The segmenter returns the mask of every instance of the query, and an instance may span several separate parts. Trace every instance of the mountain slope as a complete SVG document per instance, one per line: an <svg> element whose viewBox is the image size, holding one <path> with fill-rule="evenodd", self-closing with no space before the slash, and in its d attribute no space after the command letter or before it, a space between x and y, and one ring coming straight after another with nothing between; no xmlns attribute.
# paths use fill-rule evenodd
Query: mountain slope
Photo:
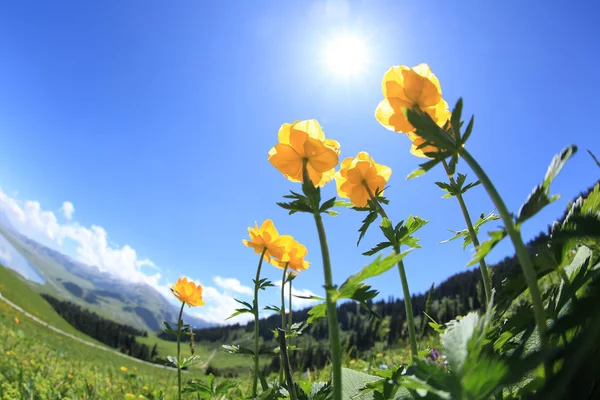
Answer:
<svg viewBox="0 0 600 400"><path fill-rule="evenodd" d="M73 302L99 314L120 323L129 325L142 330L156 331L160 330L164 320L171 322L176 320L178 310L151 286L141 283L131 283L116 278L91 266L78 262L63 254L47 247L5 226L0 226L0 233L18 254L23 256L43 279L44 284L32 284L39 293L46 293L58 298ZM198 327L211 326L204 321L187 315L185 320Z"/></svg>

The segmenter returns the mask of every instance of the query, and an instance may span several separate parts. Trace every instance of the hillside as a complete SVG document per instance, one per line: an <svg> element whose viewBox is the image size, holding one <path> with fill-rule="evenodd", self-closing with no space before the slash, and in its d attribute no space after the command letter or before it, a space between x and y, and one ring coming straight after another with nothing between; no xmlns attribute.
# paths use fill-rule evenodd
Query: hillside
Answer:
<svg viewBox="0 0 600 400"><path fill-rule="evenodd" d="M63 254L26 237L4 225L0 225L0 235L10 247L12 252L25 258L29 267L15 268L21 272L24 268L29 270L33 269L40 278L38 284L32 284L36 291L61 299L70 301L117 322L129 325L141 330L157 331L161 329L163 321L176 321L177 309L154 289L146 284L128 282L118 279L91 266L78 262ZM211 326L203 320L187 316L188 321L198 327Z"/></svg>

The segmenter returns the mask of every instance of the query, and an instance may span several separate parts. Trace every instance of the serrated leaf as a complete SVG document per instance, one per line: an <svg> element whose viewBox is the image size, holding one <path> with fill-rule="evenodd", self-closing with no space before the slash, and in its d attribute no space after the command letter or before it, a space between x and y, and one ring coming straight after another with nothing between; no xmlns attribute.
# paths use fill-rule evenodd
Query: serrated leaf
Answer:
<svg viewBox="0 0 600 400"><path fill-rule="evenodd" d="M443 244L461 238L465 239L462 246L464 251L468 245L472 243L472 239L470 233L468 229L464 229L459 231L448 230L455 235L445 241L440 242L440 244ZM485 224L491 221L497 220L501 217L493 212L491 212L486 216L483 212L473 226L474 231L477 236L481 227Z"/></svg>
<svg viewBox="0 0 600 400"><path fill-rule="evenodd" d="M228 353L233 354L239 354L254 355L254 351L251 349L238 345L222 345L222 346Z"/></svg>
<svg viewBox="0 0 600 400"><path fill-rule="evenodd" d="M321 206L319 210L320 212L324 212L331 208L335 205L336 201L336 197L334 197L324 202Z"/></svg>
<svg viewBox="0 0 600 400"><path fill-rule="evenodd" d="M320 303L313 307L308 312L309 317L308 317L307 321L310 325L311 324L322 318L326 317L326 303L325 302L321 303Z"/></svg>
<svg viewBox="0 0 600 400"><path fill-rule="evenodd" d="M342 298L352 298L353 292L359 289L361 284L367 279L380 275L393 267L411 252L411 248L397 255L393 253L384 258L380 255L373 262L366 266L359 272L351 276L344 282L333 296L335 300Z"/></svg>
<svg viewBox="0 0 600 400"><path fill-rule="evenodd" d="M412 236L412 235L428 223L429 221L421 218L417 216L410 215L405 223L398 224L395 228L395 237L396 243L400 246L404 245L408 246L412 248L416 248L420 247L418 243L419 243L419 239Z"/></svg>
<svg viewBox="0 0 600 400"><path fill-rule="evenodd" d="M577 152L577 147L572 145L563 150L562 152L554 157L547 171L543 181L540 185L536 186L533 191L526 200L519 211L516 221L518 226L536 214L547 205L558 199L559 195L550 196L550 185L569 159Z"/></svg>
<svg viewBox="0 0 600 400"><path fill-rule="evenodd" d="M478 263L482 259L503 239L507 236L507 231L503 228L504 229L489 232L490 239L481 243L475 254L472 259L467 265L467 267L472 266Z"/></svg>
<svg viewBox="0 0 600 400"><path fill-rule="evenodd" d="M279 314L283 313L282 312L281 307L280 307L273 305L269 305L265 307L264 306L264 310L274 311L275 312Z"/></svg>
<svg viewBox="0 0 600 400"><path fill-rule="evenodd" d="M391 246L393 245L389 242L380 242L370 250L363 253L361 254L365 256L370 256L375 254L382 250Z"/></svg>
<svg viewBox="0 0 600 400"><path fill-rule="evenodd" d="M445 331L440 337L444 351L450 366L455 373L460 375L463 365L468 355L468 344L475 331L478 326L480 319L476 312L470 312L463 318L459 320L453 320L448 323Z"/></svg>
<svg viewBox="0 0 600 400"><path fill-rule="evenodd" d="M378 215L377 211L370 211L369 213L362 222L363 223L359 231L360 232L359 237L357 243L357 247L360 243L360 242L366 233L370 225L376 220Z"/></svg>

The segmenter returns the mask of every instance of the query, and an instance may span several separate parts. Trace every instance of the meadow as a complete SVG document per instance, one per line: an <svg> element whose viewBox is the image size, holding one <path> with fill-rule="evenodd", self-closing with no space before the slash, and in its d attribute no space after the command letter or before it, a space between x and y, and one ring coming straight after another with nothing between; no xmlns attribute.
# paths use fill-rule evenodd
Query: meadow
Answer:
<svg viewBox="0 0 600 400"><path fill-rule="evenodd" d="M564 216L551 224L547 235L528 245L522 240L521 227L559 197L551 192L551 184L579 149L573 145L564 148L550 162L549 167L517 212L510 212L502 197L469 148L468 140L475 131L474 117L464 117L462 98L455 101L452 110L442 97L441 84L426 63L413 67L393 66L383 75L383 96L374 116L384 128L405 136L412 144L411 153L423 161L407 179L423 176L433 168L444 168L448 181L436 182L444 197L456 202L456 212L463 216L466 228L450 238L475 249L470 265L480 267L480 304L471 311L446 316L445 321L431 315L432 303L429 298L422 314L417 316L405 269L412 251L420 251L418 231L429 222L410 213L398 217L393 201L383 195L391 177L391 168L378 163L366 152L340 160L340 143L327 137L316 119L283 123L266 158L274 168L299 187L276 204L298 217L312 218L319 240L325 297L310 296L318 302L300 322L289 313L293 296L281 289L281 304L266 307L279 318L269 342L261 336L260 293L290 284L311 265L305 259L308 249L291 235L280 233L271 218L248 228L248 238L243 242L256 266L253 302L238 300L239 307L231 317L247 313L255 322L236 341L221 346L192 339L196 333L182 316L185 307L203 307L203 288L191 278L181 277L171 289L180 306L177 322L165 321L164 331L174 342L152 334L141 340L160 344L159 354L167 357L170 369L140 363L56 335L0 302L1 397L11 399L112 398L313 399L529 399L598 398L600 394L600 315L596 307L600 298L600 186L599 182L568 206ZM382 350L355 352L348 344L352 335L343 331L339 305L349 303L363 309L369 324L381 318L373 302L379 292L366 281L396 269L397 288L403 295L403 336L391 344L373 343ZM364 215L358 238L359 243L369 229L380 231L382 241L364 253L370 263L338 284L334 283L324 218L338 217L340 208ZM71 334L81 337L20 280L4 272L0 291L29 312ZM303 335L320 323L327 358L317 370L294 369L294 357L309 348ZM512 243L518 267L516 273L498 283L485 258L502 240ZM484 190L496 207L496 212L472 220L464 194L472 190ZM231 379L203 374L208 357L212 366L239 372ZM275 283L260 276L267 265L281 269L282 279ZM320 188L329 183L336 185L338 197L323 200ZM469 182L462 170L469 168L477 179ZM491 220L503 225L485 234ZM600 167L593 155L588 168ZM353 337L355 348L362 341Z"/></svg>

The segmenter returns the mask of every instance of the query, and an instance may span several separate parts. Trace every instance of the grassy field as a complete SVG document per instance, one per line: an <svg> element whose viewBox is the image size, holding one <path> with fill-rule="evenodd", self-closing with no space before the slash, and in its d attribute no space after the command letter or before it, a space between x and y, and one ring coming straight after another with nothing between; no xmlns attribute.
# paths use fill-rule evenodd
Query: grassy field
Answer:
<svg viewBox="0 0 600 400"><path fill-rule="evenodd" d="M175 396L176 375L174 371L138 362L118 356L111 351L106 351L86 345L48 329L27 317L4 302L0 300L0 399L113 399L128 398L169 399ZM17 274L0 266L0 291L2 295L36 317L69 334L104 347L101 343L79 332L60 317L48 303L28 286ZM160 356L175 355L176 343L162 340L152 334L140 340L152 346L157 342ZM184 373L184 379L202 378L204 372L197 368ZM196 354L206 357L212 353L212 349L199 344L196 348ZM189 347L183 345L184 354L189 354Z"/></svg>

